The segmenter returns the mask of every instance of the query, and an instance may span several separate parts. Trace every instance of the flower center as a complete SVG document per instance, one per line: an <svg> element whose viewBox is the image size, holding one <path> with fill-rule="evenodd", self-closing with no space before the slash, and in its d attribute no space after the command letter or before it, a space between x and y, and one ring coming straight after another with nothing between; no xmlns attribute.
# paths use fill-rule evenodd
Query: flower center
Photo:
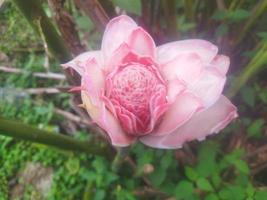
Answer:
<svg viewBox="0 0 267 200"><path fill-rule="evenodd" d="M166 89L155 70L152 66L145 66L138 64L131 64L126 66L121 67L112 75L110 83L113 86L106 86L111 88L110 90L109 99L112 103L115 109L116 115L125 131L128 133L136 135L142 135L148 133L152 127L151 126L151 121L153 105L151 105L153 102L153 96L158 93L158 91L163 89L165 91ZM164 100L166 95L163 95Z"/></svg>

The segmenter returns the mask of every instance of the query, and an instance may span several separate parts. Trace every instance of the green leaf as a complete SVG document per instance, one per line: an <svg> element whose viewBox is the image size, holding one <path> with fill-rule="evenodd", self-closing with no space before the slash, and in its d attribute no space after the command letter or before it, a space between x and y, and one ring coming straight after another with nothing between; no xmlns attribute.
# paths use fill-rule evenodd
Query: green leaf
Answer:
<svg viewBox="0 0 267 200"><path fill-rule="evenodd" d="M152 174L151 173L149 177L152 183L156 186L160 186L165 179L166 175L166 173L165 169L164 169L160 167L156 168L156 169Z"/></svg>
<svg viewBox="0 0 267 200"><path fill-rule="evenodd" d="M215 32L216 37L221 37L228 33L229 29L229 26L225 24L221 24L221 26L220 24L216 30L216 34Z"/></svg>
<svg viewBox="0 0 267 200"><path fill-rule="evenodd" d="M249 173L249 169L248 165L245 161L241 160L236 160L234 163L235 167L241 172L245 174L248 174Z"/></svg>
<svg viewBox="0 0 267 200"><path fill-rule="evenodd" d="M267 90L263 90L258 92L260 93L258 94L260 99L263 103L267 104Z"/></svg>
<svg viewBox="0 0 267 200"><path fill-rule="evenodd" d="M250 16L250 12L246 11L248 10L240 9L236 9L236 10L229 13L228 12L228 17L230 21L235 22L239 22L249 17Z"/></svg>
<svg viewBox="0 0 267 200"><path fill-rule="evenodd" d="M255 194L254 199L257 200L265 200L267 196L267 191L257 191Z"/></svg>
<svg viewBox="0 0 267 200"><path fill-rule="evenodd" d="M217 164L215 159L218 151L218 145L214 143L208 142L204 142L206 143L202 143L198 156L199 163L198 164L196 168L196 170L199 175L199 176L206 177L207 177L215 173L217 169Z"/></svg>
<svg viewBox="0 0 267 200"><path fill-rule="evenodd" d="M262 119L256 119L248 128L247 130L248 134L248 136L252 137L259 138L261 137L263 132L263 128L265 121Z"/></svg>
<svg viewBox="0 0 267 200"><path fill-rule="evenodd" d="M219 198L215 195L217 194L212 193L208 195L207 195L204 200L219 200Z"/></svg>
<svg viewBox="0 0 267 200"><path fill-rule="evenodd" d="M187 166L185 168L185 174L189 180L190 179L192 181L196 181L198 177L198 176L197 172L192 168Z"/></svg>
<svg viewBox="0 0 267 200"><path fill-rule="evenodd" d="M220 185L222 181L221 176L217 174L213 174L211 177L212 184L213 184L215 188L219 188Z"/></svg>
<svg viewBox="0 0 267 200"><path fill-rule="evenodd" d="M193 195L193 192L194 188L192 183L188 181L184 181L184 179L182 182L181 180L175 189L174 193L176 198L179 199L187 199Z"/></svg>
<svg viewBox="0 0 267 200"><path fill-rule="evenodd" d="M225 10L218 10L213 14L212 19L220 21L220 20L224 20L227 16L227 11Z"/></svg>
<svg viewBox="0 0 267 200"><path fill-rule="evenodd" d="M87 31L91 30L94 26L91 20L86 16L80 16L76 18L76 22L79 28Z"/></svg>
<svg viewBox="0 0 267 200"><path fill-rule="evenodd" d="M75 158L70 158L66 163L66 167L68 170L70 175L71 173L72 175L78 173L78 172L80 168L80 163L79 159Z"/></svg>
<svg viewBox="0 0 267 200"><path fill-rule="evenodd" d="M259 37L265 41L267 41L267 32L260 32L256 33Z"/></svg>
<svg viewBox="0 0 267 200"><path fill-rule="evenodd" d="M245 87L241 90L241 94L242 98L246 104L252 107L256 106L255 105L255 96L256 98L255 90L251 87Z"/></svg>
<svg viewBox="0 0 267 200"><path fill-rule="evenodd" d="M222 168L223 168L227 167L229 163L234 165L237 159L239 159L239 160L243 157L244 153L245 153L243 149L237 149L233 151L229 154L225 156L224 157L221 163L220 164Z"/></svg>
<svg viewBox="0 0 267 200"><path fill-rule="evenodd" d="M105 191L101 189L97 189L95 195L94 200L103 200L105 197Z"/></svg>
<svg viewBox="0 0 267 200"><path fill-rule="evenodd" d="M173 156L172 152L166 152L162 157L160 161L160 166L164 169L168 169L168 168L171 164L173 160Z"/></svg>
<svg viewBox="0 0 267 200"><path fill-rule="evenodd" d="M240 187L242 186L230 185L232 186L229 186L225 188L224 188L220 191L219 192L219 197L224 200L244 200L245 196L245 188Z"/></svg>
<svg viewBox="0 0 267 200"><path fill-rule="evenodd" d="M223 189L219 191L219 197L224 200L228 200L232 198L231 197L232 195L230 190L226 188L223 188Z"/></svg>
<svg viewBox="0 0 267 200"><path fill-rule="evenodd" d="M133 14L141 15L141 4L140 0L126 0L128 1L122 0L112 0L114 4L130 13L135 13Z"/></svg>
<svg viewBox="0 0 267 200"><path fill-rule="evenodd" d="M134 149L138 152L136 152L138 156L137 157L137 170L136 174L138 175L142 175L143 171L143 168L145 164L149 164L152 163L153 159L153 152L150 150L145 150L139 146L138 147L140 148L136 148Z"/></svg>
<svg viewBox="0 0 267 200"><path fill-rule="evenodd" d="M248 184L247 188L246 189L246 193L248 197L253 197L255 192L255 190L253 186L251 185L253 184Z"/></svg>
<svg viewBox="0 0 267 200"><path fill-rule="evenodd" d="M198 188L204 191L213 191L213 188L209 181L205 178L199 178L196 183Z"/></svg>
<svg viewBox="0 0 267 200"><path fill-rule="evenodd" d="M187 22L185 16L180 16L178 17L177 18L177 22L179 29L179 31L183 32L181 33L186 33L196 27L196 24L192 22Z"/></svg>

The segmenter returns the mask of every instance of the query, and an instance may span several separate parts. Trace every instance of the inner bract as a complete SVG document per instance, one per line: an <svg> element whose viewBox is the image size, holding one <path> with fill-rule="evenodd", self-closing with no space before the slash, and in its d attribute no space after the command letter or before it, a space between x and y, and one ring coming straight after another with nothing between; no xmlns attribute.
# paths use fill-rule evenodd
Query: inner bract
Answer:
<svg viewBox="0 0 267 200"><path fill-rule="evenodd" d="M140 64L131 63L120 67L115 72L111 74L106 82L106 88L108 88L107 97L112 104L108 106L113 113L119 120L123 128L127 133L137 135L143 135L149 132L154 127L151 127L151 121L153 117L153 110L158 103L162 103L162 101L158 101L158 99L165 101L166 97L164 96L165 92L158 92L163 90L166 91L165 85L156 70L158 70L153 66L147 66ZM162 98L158 96L162 94ZM155 98L155 93L157 95Z"/></svg>

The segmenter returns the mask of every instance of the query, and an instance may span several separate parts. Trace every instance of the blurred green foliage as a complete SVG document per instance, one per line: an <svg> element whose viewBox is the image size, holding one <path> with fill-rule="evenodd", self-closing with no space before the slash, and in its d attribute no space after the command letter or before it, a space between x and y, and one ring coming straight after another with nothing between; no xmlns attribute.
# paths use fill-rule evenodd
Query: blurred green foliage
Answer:
<svg viewBox="0 0 267 200"><path fill-rule="evenodd" d="M53 182L45 199L50 200L64 199L69 200L94 200L111 199L123 200L146 199L165 199L169 197L179 200L261 200L267 199L266 183L258 182L251 172L245 150L241 148L225 150L229 135L244 131L243 136L254 142L266 140L266 130L267 94L265 75L254 77L254 84L248 84L241 88L240 96L236 99L241 117L237 123L227 128L222 135L216 136L212 140L199 144L194 142L189 148L196 157L190 158L189 154L181 159L178 154L184 151L157 150L146 147L141 144L136 144L131 147L129 154L133 161L124 162L117 173L111 170L111 165L109 161L102 157L52 149L42 145L31 144L6 137L0 137L0 200L8 200L15 182L19 182L19 173L25 169L27 163L39 163L43 166L53 168ZM66 82L45 81L33 77L31 72L37 71L46 71L43 66L46 58L42 40L36 36L25 20L10 1L6 1L0 8L0 50L6 54L10 60L8 62L17 67L30 71L29 73L19 75L0 72L0 114L6 117L18 119L24 122L49 130L60 131L63 119L55 114L54 109L58 107L69 111L69 99L71 95L64 93L53 96L38 95L31 96L23 91L23 88L52 87L56 84L65 86ZM253 16L251 12L257 2L252 0L244 0L242 5L234 4L232 9L211 9L215 1L195 1L177 1L177 25L181 39L192 35L200 38L205 37L218 41L223 37L234 40L231 36L234 31L233 27L241 27ZM241 44L245 46L253 42L254 46L235 51L240 55L234 63L241 64L237 70L242 70L244 66L240 60L250 61L257 54L259 45L266 42L267 33L264 19L256 21L252 30L249 34L249 40ZM95 29L91 20L86 16L75 9L71 0L68 9L72 14L77 25L82 42L90 49L99 48L101 36ZM114 5L131 14L140 16L142 11L142 1L132 1L112 0ZM29 184L25 189L21 199L44 199L35 186ZM60 71L59 62L49 57L49 66L51 71L56 72ZM87 141L91 135L83 130L73 134ZM154 195L150 196L136 195L145 191L148 185L152 187ZM206 15L206 21L196 22L201 17L195 14L196 8ZM46 12L50 18L53 14L46 5ZM184 9L186 3L190 4L188 9ZM183 163L187 159L191 161ZM225 2L231 4L230 0Z"/></svg>

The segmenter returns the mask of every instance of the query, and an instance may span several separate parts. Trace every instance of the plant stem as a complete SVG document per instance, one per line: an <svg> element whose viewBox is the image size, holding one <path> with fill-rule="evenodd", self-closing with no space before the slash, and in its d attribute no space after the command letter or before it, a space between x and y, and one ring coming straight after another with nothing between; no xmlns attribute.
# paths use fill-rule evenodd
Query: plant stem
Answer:
<svg viewBox="0 0 267 200"><path fill-rule="evenodd" d="M122 148L118 148L117 153L112 163L112 167L111 165L112 171L117 172L118 172L120 167L123 162L125 157L128 155L129 149L128 147L120 147Z"/></svg>
<svg viewBox="0 0 267 200"><path fill-rule="evenodd" d="M234 10L239 0L232 0L228 9L230 11ZM241 1L242 1L243 0L241 0Z"/></svg>
<svg viewBox="0 0 267 200"><path fill-rule="evenodd" d="M74 0L75 5L80 9L87 15L88 15L95 25L100 32L103 32L107 23L108 23L109 19L109 18L106 12L99 1L97 0Z"/></svg>
<svg viewBox="0 0 267 200"><path fill-rule="evenodd" d="M194 8L195 6L193 1L191 0L184 0L184 3L185 15L187 19L187 20L192 21L194 20Z"/></svg>
<svg viewBox="0 0 267 200"><path fill-rule="evenodd" d="M16 5L17 7L33 28L38 34L43 35L45 40L48 45L48 47L52 54L62 62L65 62L71 59L71 55L64 44L63 40L60 36L50 20L46 15L43 9L39 0L12 0Z"/></svg>
<svg viewBox="0 0 267 200"><path fill-rule="evenodd" d="M163 0L162 3L164 13L166 21L167 29L168 32L167 32L169 39L173 40L178 38L178 32L177 27L178 27L176 11L176 1L174 0L169 0L167 1Z"/></svg>
<svg viewBox="0 0 267 200"><path fill-rule="evenodd" d="M245 37L250 28L252 27L254 23L264 12L267 8L267 0L263 0L257 4L251 13L249 18L244 26L244 27L238 36L238 38L235 42L235 45L239 44Z"/></svg>
<svg viewBox="0 0 267 200"><path fill-rule="evenodd" d="M251 76L258 72L263 65L263 64L267 62L267 43L265 42L251 61L248 64L240 75L236 78L232 84L232 86L227 93L227 96L230 98L234 97L245 83L248 81Z"/></svg>
<svg viewBox="0 0 267 200"><path fill-rule="evenodd" d="M81 141L77 140L65 135L57 133L53 133L43 130L18 122L0 117L0 135L3 135L15 138L38 143L62 149L67 150L82 152L94 155L100 155L111 159L112 152L109 146L105 145L101 146L97 146L91 141Z"/></svg>

